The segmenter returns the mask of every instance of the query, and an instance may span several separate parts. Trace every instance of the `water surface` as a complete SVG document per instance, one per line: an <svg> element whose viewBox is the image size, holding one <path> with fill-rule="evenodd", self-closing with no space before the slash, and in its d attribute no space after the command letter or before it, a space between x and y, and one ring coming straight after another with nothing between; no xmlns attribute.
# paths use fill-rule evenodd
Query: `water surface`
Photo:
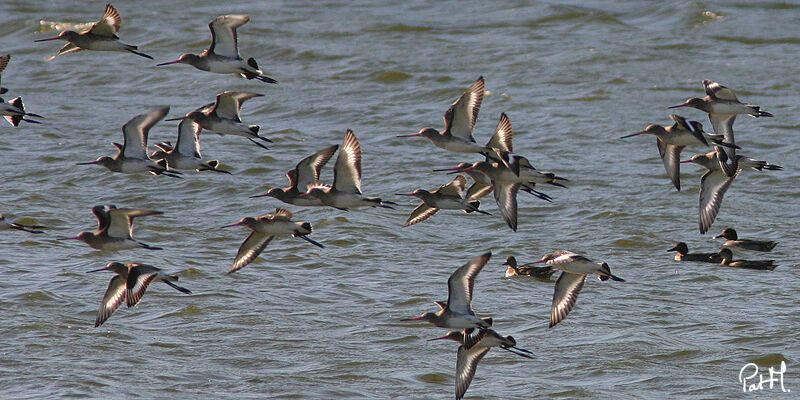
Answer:
<svg viewBox="0 0 800 400"><path fill-rule="evenodd" d="M82 52L45 62L63 43L32 43L54 32L40 32L39 20L85 22L100 17L105 2L0 3L0 54L13 54L2 81L8 99L22 94L29 110L46 116L41 125L0 125L1 209L11 216L51 227L46 235L3 232L0 248L0 398L398 398L452 398L456 345L424 340L444 334L440 329L398 321L431 309L446 296L446 278L455 268L487 249L495 254L477 281L474 306L480 314L495 317L496 329L537 354L532 361L494 350L482 362L466 398L779 398L779 388L743 395L737 374L748 361L765 367L787 361L786 388L800 392L798 233L798 103L797 30L800 8L789 3L698 1L535 2L473 3L291 1L223 3L176 1L116 3L124 19L120 37L156 58L154 62L129 54ZM508 113L515 131L514 148L538 167L571 178L570 189L543 188L555 201L551 204L520 193L519 232L509 231L490 197L483 204L493 217L444 211L421 224L401 229L415 202L391 194L436 187L453 178L433 171L477 158L443 152L422 139L395 138L429 125L441 129L443 111L481 74L488 87L474 137L487 141L502 111ZM676 192L665 173L652 138L617 139L653 123L669 124L667 107L702 94L704 78L716 80L776 116L771 119L738 118L735 131L742 153L786 167L783 172L744 172L729 190L710 235L697 233L699 166L683 166L683 191ZM209 102L222 90L256 91L267 96L245 102L242 116L275 142L267 152L240 138L203 134L203 155L221 161L234 175L190 173L182 180L151 176L127 176L73 163L112 153L124 122L154 105L171 105L173 118ZM340 141L350 127L363 144L363 192L401 202L396 210L374 209L355 211L290 207L297 219L311 221L324 250L288 237L273 242L257 261L233 275L224 275L247 231L217 228L283 205L272 199L248 199L271 186L286 186L285 174L301 157ZM588 281L575 309L563 323L547 329L553 284L502 277L506 255L528 262L556 249L571 249L608 264L627 283ZM153 65L208 46L210 19L227 13L248 13L252 21L239 30L241 54L256 58L278 86L202 72L183 65L157 68ZM120 309L98 330L91 326L111 274L85 274L112 261L150 263L179 274L192 297L155 284L138 307ZM137 221L137 238L165 251L98 252L79 243L54 240L94 228L90 207L99 204L156 209L166 214ZM674 262L666 249L681 240L697 251L715 251L720 243L710 237L729 225L745 236L770 238L782 242L771 254L739 253L736 258L774 258L780 266L773 272L734 270L721 266ZM175 139L176 123L158 123L150 134L151 142ZM686 109L681 114L710 125L702 112ZM332 162L322 179L331 181ZM685 158L705 149L686 149Z"/></svg>

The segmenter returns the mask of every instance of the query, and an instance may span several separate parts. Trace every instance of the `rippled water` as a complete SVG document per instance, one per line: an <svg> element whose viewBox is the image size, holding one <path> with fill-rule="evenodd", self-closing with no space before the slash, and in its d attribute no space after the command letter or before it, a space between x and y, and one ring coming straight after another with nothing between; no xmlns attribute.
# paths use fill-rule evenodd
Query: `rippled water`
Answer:
<svg viewBox="0 0 800 400"><path fill-rule="evenodd" d="M120 37L155 57L156 63L128 54L78 53L43 62L63 44L32 42L53 32L39 32L39 20L82 22L99 18L104 4L0 2L0 54L13 54L2 80L7 99L22 94L29 110L47 117L41 125L0 126L1 209L15 219L50 226L46 236L3 231L0 242L0 398L407 398L452 398L456 345L425 340L442 334L440 329L398 321L436 308L430 301L445 299L447 275L467 260L489 249L495 254L476 282L475 309L495 318L495 328L537 355L529 361L495 349L482 362L466 398L790 398L777 388L744 395L737 376L748 361L765 367L787 361L786 388L800 392L798 233L798 112L800 76L797 72L799 6L781 2L601 1L564 4L535 2L486 3L444 2L245 2L235 5L179 1L117 3L124 20ZM771 254L740 253L737 258L774 258L780 266L772 273L676 262L665 250L680 240L696 251L713 251L721 243L697 232L699 166L683 166L684 191L676 192L667 178L651 138L617 139L653 123L669 124L667 107L701 94L704 77L735 89L739 97L775 114L773 119L738 118L735 130L743 153L784 166L784 172L744 172L729 190L712 234L732 225L744 236L760 236L782 242ZM514 148L537 166L571 179L570 189L548 188L553 204L520 194L520 231L509 231L490 199L484 206L493 216L441 212L423 224L400 228L415 204L391 194L442 185L452 178L432 171L474 158L447 153L420 139L395 138L427 126L441 127L442 112L481 74L488 90L474 136L486 142L501 112L507 112L515 128ZM242 139L207 134L202 137L204 155L221 160L235 175L187 174L186 179L117 174L73 164L111 153L125 121L154 105L171 105L173 118L208 102L222 90L257 91L267 96L246 102L242 116L275 142L267 152ZM224 275L247 231L217 227L282 206L278 201L247 198L271 186L286 186L284 172L309 153L340 141L347 127L353 129L363 144L364 192L400 202L399 208L352 211L290 207L298 219L311 221L322 250L296 239L274 241L257 261L233 275ZM502 261L511 254L526 262L563 247L609 263L626 283L589 281L571 315L555 328L547 329L553 284L503 277ZM226 13L249 13L252 21L239 30L241 53L255 57L279 86L200 72L187 66L153 67L186 52L199 52L209 43L208 20ZM91 326L110 275L84 273L112 261L151 263L178 274L192 297L155 284L138 308L122 308L97 330ZM165 251L98 252L79 243L54 240L94 228L91 205L112 204L164 211L137 222L137 237ZM175 123L161 122L150 133L151 142L175 139ZM699 110L680 110L683 115L710 125Z"/></svg>

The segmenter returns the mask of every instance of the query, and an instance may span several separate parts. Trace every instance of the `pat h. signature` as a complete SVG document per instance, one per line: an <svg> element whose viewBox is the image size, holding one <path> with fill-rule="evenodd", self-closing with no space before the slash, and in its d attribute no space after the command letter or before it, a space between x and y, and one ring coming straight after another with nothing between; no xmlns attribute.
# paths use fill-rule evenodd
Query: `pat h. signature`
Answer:
<svg viewBox="0 0 800 400"><path fill-rule="evenodd" d="M751 392L763 390L768 383L771 390L779 384L781 392L789 392L792 390L785 388L783 378L786 371L786 366L785 361L781 361L779 368L769 367L767 373L762 374L758 365L754 363L745 364L741 369L739 373L739 382L741 383L743 392Z"/></svg>

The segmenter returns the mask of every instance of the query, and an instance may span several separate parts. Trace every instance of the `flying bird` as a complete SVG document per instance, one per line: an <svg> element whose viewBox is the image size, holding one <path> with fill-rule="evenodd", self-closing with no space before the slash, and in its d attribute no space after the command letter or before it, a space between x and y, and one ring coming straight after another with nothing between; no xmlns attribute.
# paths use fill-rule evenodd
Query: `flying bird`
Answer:
<svg viewBox="0 0 800 400"><path fill-rule="evenodd" d="M334 180L332 186L316 182L309 184L307 192L300 196L320 200L324 205L346 211L351 208L364 207L372 207L393 208L389 205L397 205L393 202L384 201L379 198L363 196L362 191L362 152L360 144L353 131L348 129L341 145L334 168Z"/></svg>
<svg viewBox="0 0 800 400"><path fill-rule="evenodd" d="M92 212L98 220L98 227L94 232L83 231L74 237L62 238L58 240L79 240L98 250L108 250L113 251L140 248L151 250L161 250L162 248L148 245L132 238L134 230L133 223L135 218L140 217L163 214L163 212L143 209L127 208L118 208L114 205L99 205L92 208Z"/></svg>
<svg viewBox="0 0 800 400"><path fill-rule="evenodd" d="M233 74L241 76L247 79L257 79L266 83L277 83L277 81L265 75L259 68L255 58L250 58L245 62L239 54L237 32L238 28L250 21L249 15L234 14L216 17L209 24L212 36L212 41L210 47L200 54L183 54L176 60L159 64L157 66L181 63L191 65L200 70L222 74Z"/></svg>
<svg viewBox="0 0 800 400"><path fill-rule="evenodd" d="M429 140L436 146L452 152L463 153L484 153L490 148L477 144L472 134L485 92L485 82L481 75L469 89L460 96L444 114L445 129L441 131L429 127L423 128L417 133L409 135L401 135L397 137L423 137Z"/></svg>
<svg viewBox="0 0 800 400"><path fill-rule="evenodd" d="M178 136L174 148L169 142L165 142L154 144L159 149L150 154L150 159L155 160L160 167L166 170L186 170L211 171L228 174L232 173L218 168L219 164L219 160L204 160L200 152L200 145L199 136L202 129L199 124L191 120L182 120L178 126Z"/></svg>
<svg viewBox="0 0 800 400"><path fill-rule="evenodd" d="M715 220L721 206L724 195L742 169L736 164L737 169L735 174L728 176L724 170L723 166L727 164L727 156L720 146L708 153L695 155L690 159L681 161L681 163L693 163L702 166L708 170L701 178L701 184L699 202L699 229L701 234L705 234Z"/></svg>
<svg viewBox="0 0 800 400"><path fill-rule="evenodd" d="M511 336L502 336L492 329L484 329L474 330L452 331L444 336L429 340L440 340L447 339L455 341L460 345L458 349L457 356L455 394L457 400L463 398L474 377L479 361L488 353L491 348L496 347L526 358L533 359L530 351L517 347L515 339Z"/></svg>
<svg viewBox="0 0 800 400"><path fill-rule="evenodd" d="M192 294L190 290L172 283L178 280L178 276L166 274L159 268L147 264L110 262L106 267L87 272L111 271L117 274L110 281L100 306L95 323L95 328L103 324L117 309L125 299L128 307L136 305L142 298L146 289L151 283L160 281L185 294Z"/></svg>
<svg viewBox="0 0 800 400"><path fill-rule="evenodd" d="M247 138L255 144L265 149L269 148L254 140L257 139L267 142L272 142L268 138L258 135L260 128L258 125L247 125L242 122L240 112L242 103L251 98L264 96L262 94L247 92L243 92L225 91L217 95L215 103L206 104L180 118L167 119L166 121L183 120L189 119L199 124L203 129L220 134L239 136Z"/></svg>
<svg viewBox="0 0 800 400"><path fill-rule="evenodd" d="M164 175L179 178L180 171L170 171L159 165L148 156L147 142L150 129L169 112L169 106L154 108L142 114L136 116L126 123L122 128L124 144L113 143L119 152L113 157L102 156L94 161L77 163L76 165L100 165L113 172L130 174L134 173L147 172L157 175Z"/></svg>
<svg viewBox="0 0 800 400"><path fill-rule="evenodd" d="M721 141L722 136L716 135L712 136L707 134L703 130L702 124L696 121L688 121L683 117L671 113L670 117L675 121L673 125L666 127L655 124L648 125L645 130L632 134L620 137L625 138L641 135L652 134L657 138L656 143L666 171L677 190L680 191L680 154L686 146L701 145L708 147L711 143L718 146L735 146Z"/></svg>
<svg viewBox="0 0 800 400"><path fill-rule="evenodd" d="M309 185L313 183L319 183L320 171L327 163L339 147L339 145L333 145L314 153L298 162L294 169L288 171L286 175L290 182L290 186L285 188L271 188L266 193L252 196L249 198L266 197L273 197L285 203L301 206L323 206L322 202L318 199L300 196L306 192Z"/></svg>
<svg viewBox="0 0 800 400"><path fill-rule="evenodd" d="M36 40L36 42L55 40L64 40L68 42L56 55L47 57L44 59L49 61L63 54L68 54L84 50L107 51L126 51L152 60L153 57L137 51L138 47L121 42L117 34L120 28L122 21L120 14L111 4L107 4L105 10L104 14L101 20L93 24L90 29L79 33L72 30L68 30L61 32L58 36L44 39Z"/></svg>
<svg viewBox="0 0 800 400"><path fill-rule="evenodd" d="M474 258L454 271L448 279L448 302L435 302L441 309L436 312L427 312L417 317L407 319L403 321L425 321L439 327L457 330L476 328L486 329L492 327L491 319L482 319L476 316L471 305L475 279L491 257L491 251Z"/></svg>
<svg viewBox="0 0 800 400"><path fill-rule="evenodd" d="M760 106L740 102L732 90L714 81L705 78L703 83L707 96L700 98L689 98L683 103L669 108L690 107L707 112L715 133L723 136L723 142L731 145L724 148L727 157L725 163L721 165L722 169L729 178L738 171L733 125L737 115L744 114L755 118L762 117L774 117L771 113L761 110Z"/></svg>
<svg viewBox="0 0 800 400"><path fill-rule="evenodd" d="M233 264L227 272L231 274L247 265L259 255L273 239L279 236L289 236L298 237L316 246L324 249L323 245L307 237L313 231L310 222L297 222L290 220L293 216L289 210L277 208L275 212L255 217L246 217L234 224L223 226L222 228L237 226L245 226L252 231L240 246Z"/></svg>
<svg viewBox="0 0 800 400"><path fill-rule="evenodd" d="M596 274L602 282L610 279L622 282L625 280L612 274L607 263L596 263L583 256L568 250L560 250L544 255L537 263L544 263L562 271L555 284L550 319L551 328L566 318L574 306L588 275Z"/></svg>
<svg viewBox="0 0 800 400"><path fill-rule="evenodd" d="M451 182L433 191L418 189L410 193L402 193L397 195L412 196L419 198L423 203L414 209L406 222L403 226L409 226L426 220L435 214L441 209L462 210L468 213L476 212L487 215L492 215L489 213L478 209L480 202L472 199L465 196L466 178L460 175Z"/></svg>

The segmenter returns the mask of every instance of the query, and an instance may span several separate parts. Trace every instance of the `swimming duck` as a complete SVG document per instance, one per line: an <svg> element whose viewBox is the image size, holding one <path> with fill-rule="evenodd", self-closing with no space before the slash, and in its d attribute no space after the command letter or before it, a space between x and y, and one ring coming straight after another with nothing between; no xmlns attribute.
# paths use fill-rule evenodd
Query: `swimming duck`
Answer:
<svg viewBox="0 0 800 400"><path fill-rule="evenodd" d="M674 258L675 261L693 261L715 263L721 263L722 257L717 253L688 253L688 246L683 242L678 242L675 246L667 251L678 251Z"/></svg>
<svg viewBox="0 0 800 400"><path fill-rule="evenodd" d="M550 276L553 275L556 270L550 266L539 267L529 264L518 266L514 256L509 256L503 265L507 265L508 267L505 273L505 277L520 276L529 276L544 280L549 280Z"/></svg>
<svg viewBox="0 0 800 400"><path fill-rule="evenodd" d="M719 254L722 258L721 264L731 267L745 268L749 269L764 270L773 270L778 266L774 264L774 260L760 260L756 261L746 260L732 260L733 254L729 248L722 248L719 252Z"/></svg>
<svg viewBox="0 0 800 400"><path fill-rule="evenodd" d="M736 231L732 228L725 228L720 235L714 236L714 239L723 237L727 239L723 244L724 247L736 247L756 251L769 252L779 243L774 241L739 239Z"/></svg>

